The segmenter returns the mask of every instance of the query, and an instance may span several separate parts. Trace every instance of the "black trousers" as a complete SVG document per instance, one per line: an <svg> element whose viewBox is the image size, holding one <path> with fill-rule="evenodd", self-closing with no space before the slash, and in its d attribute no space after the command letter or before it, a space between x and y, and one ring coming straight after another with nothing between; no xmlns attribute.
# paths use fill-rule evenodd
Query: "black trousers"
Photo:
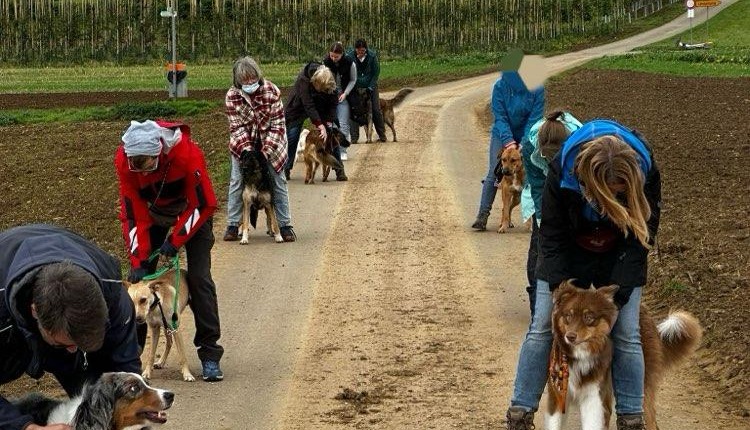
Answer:
<svg viewBox="0 0 750 430"><path fill-rule="evenodd" d="M189 305L194 315L196 331L193 344L197 347L198 356L201 361L210 360L219 362L225 350L217 343L221 335L216 288L211 275L211 250L215 241L213 230L213 218L206 221L185 244L187 260L187 273L189 294L190 298ZM158 249L167 237L170 228L154 225L150 230L150 238L153 249ZM145 344L146 327L144 323L139 329L138 338L142 349ZM159 259L154 259L151 267L147 267L148 273L154 273Z"/></svg>
<svg viewBox="0 0 750 430"><path fill-rule="evenodd" d="M538 256L539 228L537 225L536 217L534 214L531 220L532 228L527 259L527 268L526 266L528 285L526 288L529 298L529 302L532 318L534 314L536 287L536 276L535 274Z"/></svg>

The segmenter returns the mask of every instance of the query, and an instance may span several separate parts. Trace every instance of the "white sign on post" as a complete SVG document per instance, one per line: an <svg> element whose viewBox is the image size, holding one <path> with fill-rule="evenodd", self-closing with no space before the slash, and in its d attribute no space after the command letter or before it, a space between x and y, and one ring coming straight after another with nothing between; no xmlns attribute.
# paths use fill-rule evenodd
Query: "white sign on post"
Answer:
<svg viewBox="0 0 750 430"><path fill-rule="evenodd" d="M694 18L695 13L694 10L695 9L690 8L692 9L688 9L688 18Z"/></svg>

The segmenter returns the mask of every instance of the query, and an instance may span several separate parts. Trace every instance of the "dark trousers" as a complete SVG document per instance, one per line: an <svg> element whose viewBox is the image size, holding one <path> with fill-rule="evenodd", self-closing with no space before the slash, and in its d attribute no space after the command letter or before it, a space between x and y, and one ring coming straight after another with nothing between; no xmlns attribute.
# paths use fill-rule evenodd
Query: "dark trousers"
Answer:
<svg viewBox="0 0 750 430"><path fill-rule="evenodd" d="M194 316L196 331L193 344L198 348L197 352L201 361L210 360L219 362L225 350L217 343L221 335L216 288L211 275L211 250L215 241L213 233L213 219L208 219L185 244L187 260L187 272L189 295L189 304ZM153 225L150 231L150 239L153 248L158 248L165 240L169 232L169 228ZM159 259L154 259L151 267L147 267L148 273L154 273ZM140 330L146 329L139 327L139 344L141 340ZM145 335L141 345L145 344Z"/></svg>
<svg viewBox="0 0 750 430"><path fill-rule="evenodd" d="M371 101L372 111L372 117L373 125L378 136L382 140L386 138L384 120L379 104L379 94L377 86L376 86L373 91L369 92ZM354 121L350 119L350 128L351 142L357 142L359 138L360 125Z"/></svg>
<svg viewBox="0 0 750 430"><path fill-rule="evenodd" d="M533 215L531 220L532 228L527 259L527 268L526 266L528 285L526 288L529 298L529 302L531 314L533 318L536 295L536 278L535 274L538 255L539 227L538 229L535 215Z"/></svg>

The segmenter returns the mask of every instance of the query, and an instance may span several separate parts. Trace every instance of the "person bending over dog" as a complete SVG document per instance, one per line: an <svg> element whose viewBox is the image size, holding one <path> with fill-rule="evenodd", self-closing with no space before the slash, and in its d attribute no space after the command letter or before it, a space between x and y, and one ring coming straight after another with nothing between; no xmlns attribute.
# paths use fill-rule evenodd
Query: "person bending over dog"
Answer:
<svg viewBox="0 0 750 430"><path fill-rule="evenodd" d="M291 221L287 182L282 172L287 162L288 146L285 117L278 87L270 81L266 79L256 61L250 57L242 57L235 61L233 68L233 85L228 91L225 98L225 107L229 125L230 139L229 144L231 168L227 207L228 226L223 239L227 241L239 241L239 227L243 204L242 196L243 184L240 163L243 151L259 150L268 162L274 190L274 206L283 242L293 242L297 239Z"/></svg>
<svg viewBox="0 0 750 430"><path fill-rule="evenodd" d="M45 371L52 373L71 398L78 394L85 383L95 381L105 372L119 371L140 373L141 365L136 335L134 307L122 284L120 261L82 237L68 230L50 225L36 224L12 228L0 233L0 286L3 290L0 303L0 383L4 384L19 378L25 373L35 379L41 378ZM28 430L41 429L70 430L66 424L44 427L33 424L31 416L23 414L4 398L0 396L0 428L11 430Z"/></svg>
<svg viewBox="0 0 750 430"><path fill-rule="evenodd" d="M620 310L611 333L614 348L612 366L618 430L643 430L644 360L639 331L639 315L642 287L646 281L648 252L655 239L659 223L661 198L660 174L648 145L637 133L613 121L595 120L585 124L570 135L549 167L542 202L535 308L531 324L521 347L513 393L507 415L509 429L521 430L533 428L533 414L537 410L546 381L552 341L551 321L552 291L563 281L574 278L581 287L619 285L614 301Z"/></svg>
<svg viewBox="0 0 750 430"><path fill-rule="evenodd" d="M293 165L304 120L309 118L311 122L318 130L322 139L327 142L329 132L337 120L337 113L338 97L336 93L336 82L330 69L318 62L310 62L302 68L288 97L285 109L285 115L287 127L287 136L289 145L286 174L288 180ZM335 169L337 181L348 181L341 160L341 147L337 145L332 148L333 154L342 166Z"/></svg>
<svg viewBox="0 0 750 430"><path fill-rule="evenodd" d="M570 113L560 110L556 110L549 113L533 125L524 140L521 149L526 181L522 194L522 219L525 221L530 219L532 228L527 259L527 278L529 283L526 289L528 294L531 314L533 317L536 285L536 278L535 274L538 252L539 223L541 222L541 206L543 189L546 176L549 169L548 165L553 159L559 150L564 140L574 131L581 127L581 122Z"/></svg>
<svg viewBox="0 0 750 430"><path fill-rule="evenodd" d="M496 183L498 179L494 172L497 163L498 153L508 146L517 146L528 133L531 126L541 118L543 113L545 96L543 86L528 89L516 70L504 70L501 76L495 83L492 91L491 106L494 119L491 134L488 157L489 161L486 176L483 182L480 203L477 217L471 227L478 231L484 231L497 193Z"/></svg>
<svg viewBox="0 0 750 430"><path fill-rule="evenodd" d="M132 121L116 151L115 166L119 182L122 230L131 266L128 281L135 284L154 271L159 261L155 254L168 259L174 258L183 245L186 249L190 306L194 314L196 330L194 341L201 361L204 381L218 381L224 379L219 363L224 351L218 343L220 336L220 324L215 285L211 275L211 249L214 243L212 216L217 204L202 152L190 136L190 129L186 124L148 121L142 122ZM146 323L139 326L139 344L145 345Z"/></svg>

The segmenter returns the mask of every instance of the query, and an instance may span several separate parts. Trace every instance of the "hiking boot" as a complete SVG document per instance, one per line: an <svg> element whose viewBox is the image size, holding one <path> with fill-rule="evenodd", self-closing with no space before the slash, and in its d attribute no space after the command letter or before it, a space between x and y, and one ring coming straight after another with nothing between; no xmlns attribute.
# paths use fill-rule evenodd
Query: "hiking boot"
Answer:
<svg viewBox="0 0 750 430"><path fill-rule="evenodd" d="M339 181L348 181L348 178L345 173L344 169L337 169L335 170L336 176L336 180Z"/></svg>
<svg viewBox="0 0 750 430"><path fill-rule="evenodd" d="M280 227L280 233L284 242L295 242L296 240L296 235L292 227L293 226L282 226L284 227Z"/></svg>
<svg viewBox="0 0 750 430"><path fill-rule="evenodd" d="M223 238L224 241L235 241L239 240L239 233L238 226L231 226L231 225L227 227L225 234Z"/></svg>
<svg viewBox="0 0 750 430"><path fill-rule="evenodd" d="M534 430L535 426L533 421L534 413L530 411L527 411L520 407L510 407L506 413L507 423L507 430Z"/></svg>
<svg viewBox="0 0 750 430"><path fill-rule="evenodd" d="M489 213L487 213L481 212L483 213L479 213L476 219L472 225L471 228L478 231L485 231L489 215Z"/></svg>
<svg viewBox="0 0 750 430"><path fill-rule="evenodd" d="M616 422L617 430L645 430L645 426L642 414L633 414L631 415L619 415Z"/></svg>
<svg viewBox="0 0 750 430"><path fill-rule="evenodd" d="M209 382L217 382L223 380L224 376L220 368L218 361L207 360L202 362L202 369L203 373L202 377L204 381Z"/></svg>

